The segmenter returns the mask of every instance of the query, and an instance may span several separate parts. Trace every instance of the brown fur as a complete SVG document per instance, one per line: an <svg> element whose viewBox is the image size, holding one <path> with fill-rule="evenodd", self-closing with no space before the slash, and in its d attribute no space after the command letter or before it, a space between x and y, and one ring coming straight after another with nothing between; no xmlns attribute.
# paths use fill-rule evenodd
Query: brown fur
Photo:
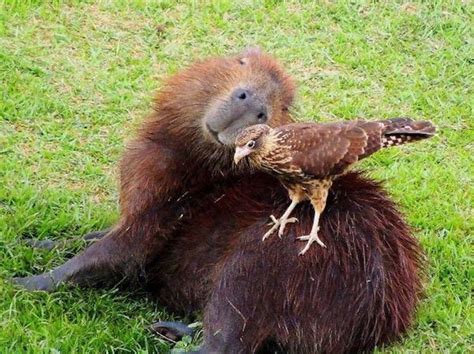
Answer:
<svg viewBox="0 0 474 354"><path fill-rule="evenodd" d="M225 197L220 190L210 194L203 206L183 228L163 258L155 263L149 282L160 303L179 313L205 309L204 327L207 349L226 353L255 351L268 341L279 343L285 352L304 353L322 352L335 353L363 351L391 341L406 331L412 320L420 289L419 269L420 263L420 250L417 242L410 234L406 224L379 185L366 179L357 173L352 172L335 181L330 193L326 210L320 224L320 233L328 248L312 247L303 258L297 254L304 245L295 238L310 231L313 214L310 204L304 203L294 211L300 222L289 227L283 238L274 237L262 242L261 237L267 230L268 215L272 213L281 214L287 205L287 193L278 183L264 175L246 177L225 187Z"/></svg>
<svg viewBox="0 0 474 354"><path fill-rule="evenodd" d="M261 238L267 229L268 215L282 213L287 203L287 194L277 181L265 174L252 174L236 169L232 163L232 150L210 141L198 119L209 107L209 99L217 97L243 80L252 80L264 84L273 79L285 93L276 101L270 124L275 126L291 121L286 109L293 99L293 83L271 57L256 53L260 67L251 75L233 64L237 57L212 59L198 64L168 80L156 101L155 111L127 150L121 164L120 221L105 237L48 275L28 279L32 283L53 279L54 285L62 281L98 285L126 279L146 285L169 310L184 313L196 310L204 310L204 353L245 353L262 351L275 346L292 353L328 352L335 353L363 351L391 341L403 334L411 323L420 290L420 249L396 208L379 185L356 173L351 173L335 181L330 193L320 232L328 248L312 247L304 257L297 256L303 243L295 241L295 236L307 233L311 227L312 209L306 202L294 211L300 222L289 228L282 240L276 237L262 243Z"/></svg>

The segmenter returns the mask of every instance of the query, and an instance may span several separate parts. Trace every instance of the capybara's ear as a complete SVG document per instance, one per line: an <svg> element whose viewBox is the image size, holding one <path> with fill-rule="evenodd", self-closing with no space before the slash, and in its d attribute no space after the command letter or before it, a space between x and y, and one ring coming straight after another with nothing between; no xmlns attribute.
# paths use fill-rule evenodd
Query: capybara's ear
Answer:
<svg viewBox="0 0 474 354"><path fill-rule="evenodd" d="M263 52L259 46L250 46L246 48L239 54L241 61L246 62L246 60L248 57L257 56L261 55Z"/></svg>

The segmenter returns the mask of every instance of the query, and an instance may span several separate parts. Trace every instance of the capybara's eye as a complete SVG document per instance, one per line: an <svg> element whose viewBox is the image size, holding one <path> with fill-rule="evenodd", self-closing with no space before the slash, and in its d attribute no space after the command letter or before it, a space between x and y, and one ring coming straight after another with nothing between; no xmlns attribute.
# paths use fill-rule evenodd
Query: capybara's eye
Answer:
<svg viewBox="0 0 474 354"><path fill-rule="evenodd" d="M240 57L239 62L241 65L246 65L248 62L248 58L244 57L245 58L241 58Z"/></svg>

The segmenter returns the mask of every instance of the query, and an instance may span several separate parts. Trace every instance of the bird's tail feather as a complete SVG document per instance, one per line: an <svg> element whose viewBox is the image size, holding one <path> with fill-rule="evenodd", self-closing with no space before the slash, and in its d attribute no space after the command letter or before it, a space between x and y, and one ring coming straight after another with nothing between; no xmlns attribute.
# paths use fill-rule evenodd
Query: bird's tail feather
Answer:
<svg viewBox="0 0 474 354"><path fill-rule="evenodd" d="M387 147L394 146L425 139L432 137L435 134L436 130L435 126L429 121L415 121L409 118L395 118L381 121L379 122L384 124L382 140L382 147Z"/></svg>

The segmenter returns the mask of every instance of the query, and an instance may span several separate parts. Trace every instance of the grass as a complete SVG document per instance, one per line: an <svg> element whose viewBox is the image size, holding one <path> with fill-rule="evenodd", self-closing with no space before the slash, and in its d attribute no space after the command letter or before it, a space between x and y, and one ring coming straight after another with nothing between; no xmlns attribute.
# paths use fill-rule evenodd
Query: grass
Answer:
<svg viewBox="0 0 474 354"><path fill-rule="evenodd" d="M299 90L295 114L302 119L324 120L405 116L432 119L440 129L437 137L425 142L381 153L364 164L375 178L382 179L416 231L429 259L427 295L420 307L414 327L401 342L381 352L472 352L474 331L471 293L473 280L472 244L474 229L473 211L474 141L473 111L473 6L471 1L436 1L406 4L390 2L374 5L358 1L344 4L267 1L257 5L250 1L225 1L205 6L199 2L147 1L120 2L0 1L0 280L0 352L169 352L170 346L149 334L145 326L153 320L173 318L156 304L138 296L119 294L112 290L65 289L51 294L23 292L4 281L7 277L41 272L59 264L82 245L47 253L30 249L19 241L25 237L65 239L110 225L117 219L116 163L126 141L150 108L152 95L164 77L199 58L209 55L232 53L253 43L276 55L298 82ZM190 347L185 340L178 347Z"/></svg>

